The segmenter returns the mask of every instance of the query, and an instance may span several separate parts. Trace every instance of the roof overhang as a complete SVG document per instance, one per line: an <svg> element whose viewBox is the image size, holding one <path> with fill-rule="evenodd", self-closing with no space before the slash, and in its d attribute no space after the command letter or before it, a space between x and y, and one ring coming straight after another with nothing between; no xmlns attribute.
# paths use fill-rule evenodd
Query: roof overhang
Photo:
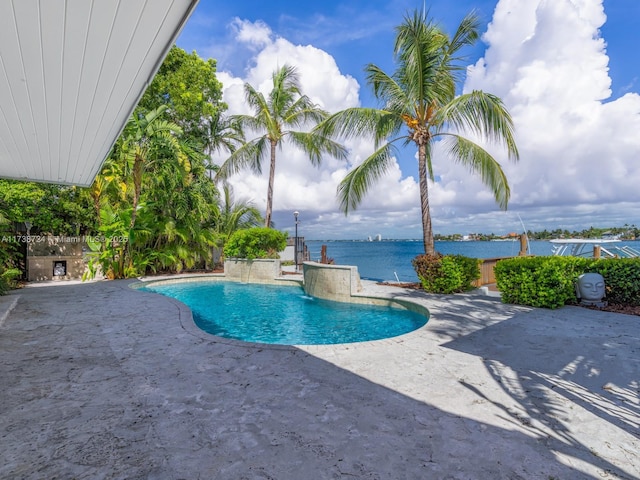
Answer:
<svg viewBox="0 0 640 480"><path fill-rule="evenodd" d="M199 0L1 0L0 5L0 177L86 186L90 186L133 110Z"/></svg>

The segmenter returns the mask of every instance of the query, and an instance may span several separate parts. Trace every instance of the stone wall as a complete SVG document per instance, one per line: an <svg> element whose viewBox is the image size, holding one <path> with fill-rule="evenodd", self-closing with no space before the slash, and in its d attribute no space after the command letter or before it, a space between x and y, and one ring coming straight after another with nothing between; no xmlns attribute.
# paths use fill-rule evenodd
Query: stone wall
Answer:
<svg viewBox="0 0 640 480"><path fill-rule="evenodd" d="M83 250L84 243L76 237L34 236L28 244L26 263L28 281L66 280L81 279L86 267Z"/></svg>
<svg viewBox="0 0 640 480"><path fill-rule="evenodd" d="M275 278L281 276L281 261L278 259L256 259L252 260L246 259L235 259L226 259L224 263L224 269L225 277L230 280L248 283L274 283Z"/></svg>
<svg viewBox="0 0 640 480"><path fill-rule="evenodd" d="M303 266L304 280L304 289L307 294L314 297L336 301L349 302L353 301L352 296L362 291L359 274L357 267L353 266L335 265L330 265L313 262L305 262Z"/></svg>

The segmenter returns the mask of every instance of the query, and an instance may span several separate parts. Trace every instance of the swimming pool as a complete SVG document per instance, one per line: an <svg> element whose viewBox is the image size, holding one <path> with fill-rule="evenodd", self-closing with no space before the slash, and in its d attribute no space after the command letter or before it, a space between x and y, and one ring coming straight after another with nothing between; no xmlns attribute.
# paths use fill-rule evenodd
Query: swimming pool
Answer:
<svg viewBox="0 0 640 480"><path fill-rule="evenodd" d="M310 345L361 342L393 337L407 333L423 326L428 320L426 316L406 309L374 305L365 305L330 301L308 297L300 286L280 286L219 281L204 282L160 283L145 285L142 290L158 293L178 300L190 307L196 324L200 329L217 336L250 342L293 345Z"/></svg>

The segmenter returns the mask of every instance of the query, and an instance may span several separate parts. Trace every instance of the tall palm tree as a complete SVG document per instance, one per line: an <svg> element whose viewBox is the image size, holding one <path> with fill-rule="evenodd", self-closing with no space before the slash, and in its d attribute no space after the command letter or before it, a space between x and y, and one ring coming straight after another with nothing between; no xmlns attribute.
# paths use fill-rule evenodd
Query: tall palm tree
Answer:
<svg viewBox="0 0 640 480"><path fill-rule="evenodd" d="M436 141L440 140L451 159L464 165L472 172L479 175L484 183L492 190L500 207L506 209L510 193L506 177L499 163L482 147L464 136L465 131L479 138L504 145L510 159L518 159L511 117L500 99L493 95L479 91L456 96L456 86L464 69L459 52L463 47L474 44L479 36L479 18L472 12L465 17L451 38L423 12L415 11L412 16L408 15L397 29L394 51L397 67L393 74L389 75L373 64L366 65L367 82L372 86L374 94L383 104L382 109L366 108L350 108L332 115L316 129L324 134L350 137L373 134L375 151L345 177L338 187L338 195L341 207L346 214L359 205L367 191L391 166L396 142L417 146L424 247L425 253L433 255L435 251L428 193L428 180L435 181L432 165L433 148Z"/></svg>
<svg viewBox="0 0 640 480"><path fill-rule="evenodd" d="M145 116L133 114L126 125L120 140L117 151L120 158L124 163L126 173L130 175L133 189L132 204L132 211L130 229L134 229L141 194L144 174L149 169L157 162L167 161L176 162L186 170L190 169L187 146L178 139L182 131L178 125L162 118L167 108L164 104L144 115Z"/></svg>
<svg viewBox="0 0 640 480"><path fill-rule="evenodd" d="M267 98L248 83L244 86L246 100L255 115L238 115L232 117L232 121L237 122L242 131L257 132L259 136L251 141L246 142L231 154L218 171L217 178L224 179L247 167L257 173L262 173L262 160L269 154L270 163L265 221L267 228L271 225L273 193L276 163L276 151L285 139L306 153L313 165L318 166L324 153L342 159L346 159L346 149L319 131L300 131L295 129L309 125L314 126L327 117L327 113L312 102L307 96L302 94L297 73L294 67L286 65L274 72L272 76L273 88Z"/></svg>

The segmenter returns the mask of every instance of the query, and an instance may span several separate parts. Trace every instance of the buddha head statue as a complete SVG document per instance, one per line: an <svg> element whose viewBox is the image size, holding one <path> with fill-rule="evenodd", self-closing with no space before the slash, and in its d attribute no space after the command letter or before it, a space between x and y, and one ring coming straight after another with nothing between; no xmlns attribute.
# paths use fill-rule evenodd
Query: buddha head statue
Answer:
<svg viewBox="0 0 640 480"><path fill-rule="evenodd" d="M576 291L577 297L581 300L581 304L594 305L600 306L602 304L602 300L605 295L605 287L604 278L599 273L586 273L579 276L576 285Z"/></svg>

